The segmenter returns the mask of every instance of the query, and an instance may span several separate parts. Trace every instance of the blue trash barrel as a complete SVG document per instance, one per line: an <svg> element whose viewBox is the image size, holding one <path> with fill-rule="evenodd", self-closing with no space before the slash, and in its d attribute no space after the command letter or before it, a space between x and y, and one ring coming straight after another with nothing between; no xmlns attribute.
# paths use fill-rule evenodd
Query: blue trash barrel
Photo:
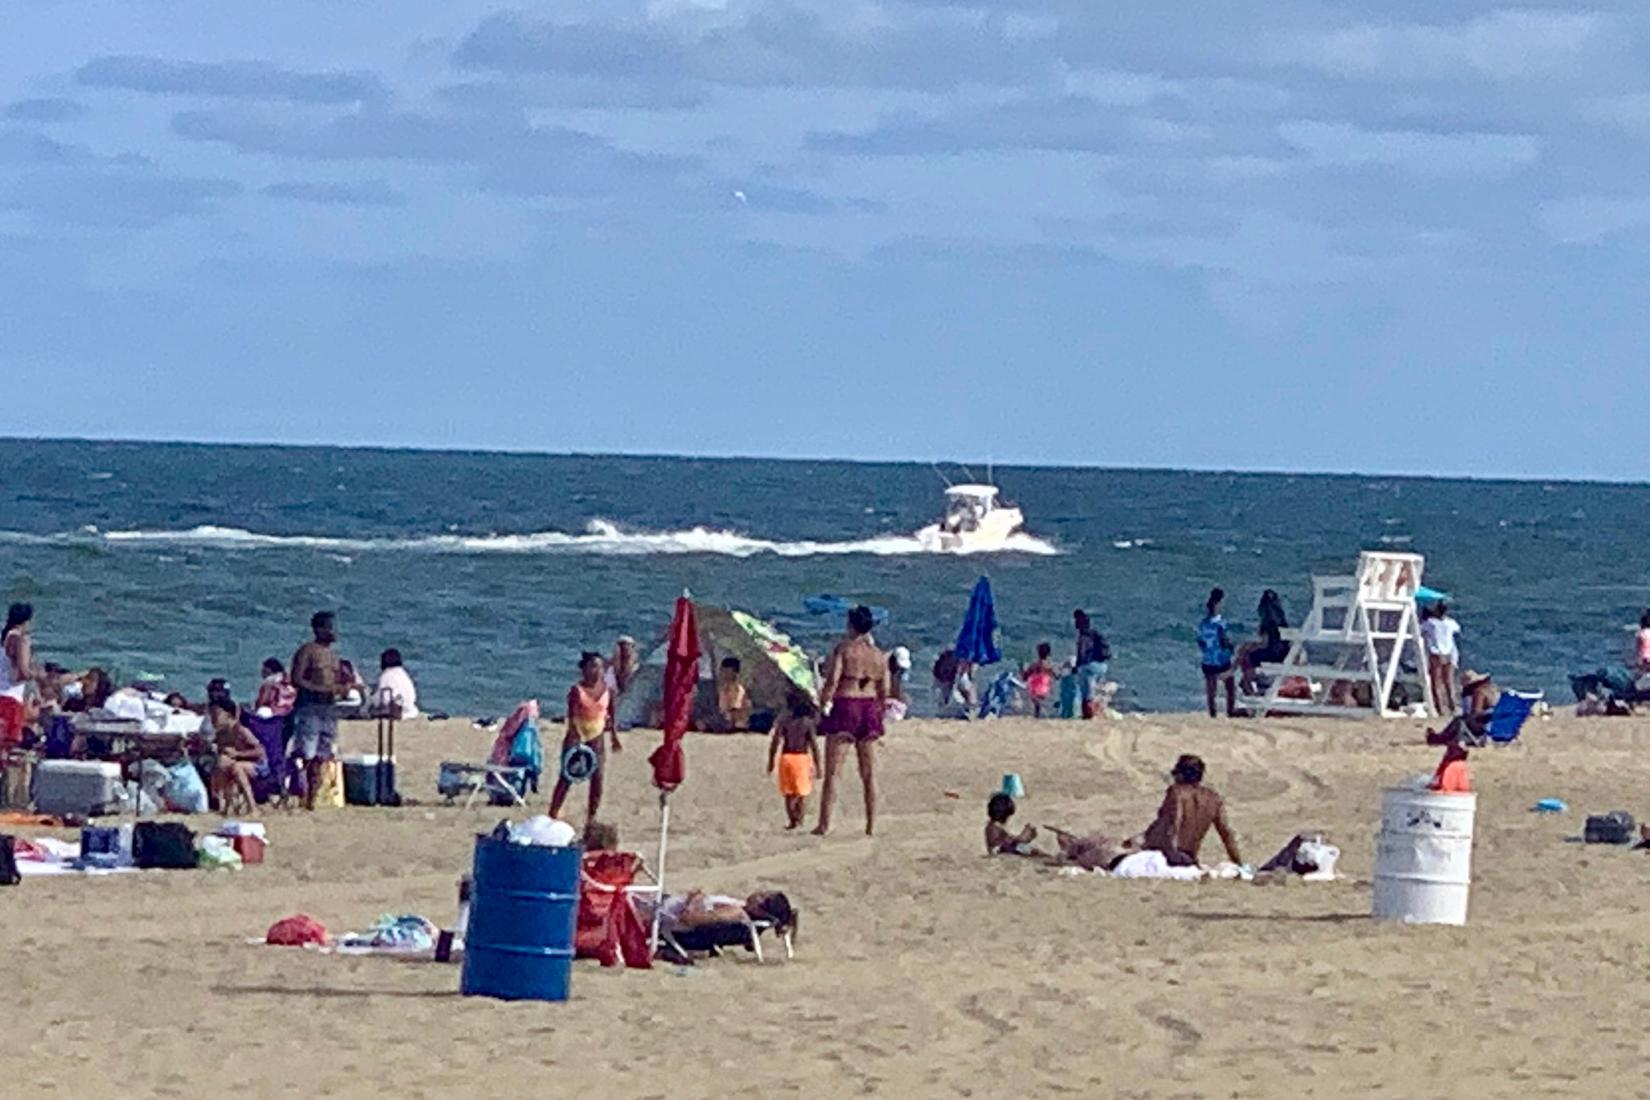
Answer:
<svg viewBox="0 0 1650 1100"><path fill-rule="evenodd" d="M557 848L517 844L478 835L474 858L474 883L461 980L461 993L511 1000L565 1001L569 997L571 968L574 957L582 849L576 846Z"/></svg>

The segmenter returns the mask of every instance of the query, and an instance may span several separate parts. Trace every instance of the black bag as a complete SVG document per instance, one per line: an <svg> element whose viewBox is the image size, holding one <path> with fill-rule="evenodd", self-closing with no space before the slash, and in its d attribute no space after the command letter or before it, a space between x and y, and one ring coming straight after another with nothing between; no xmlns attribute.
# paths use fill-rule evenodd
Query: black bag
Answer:
<svg viewBox="0 0 1650 1100"><path fill-rule="evenodd" d="M1635 821L1631 814L1625 811L1614 811L1606 814L1590 816L1586 819L1584 837L1585 843L1618 844L1628 844L1634 839Z"/></svg>
<svg viewBox="0 0 1650 1100"><path fill-rule="evenodd" d="M196 834L182 823L140 822L135 825L133 840L133 856L136 866L141 869L194 869L197 865Z"/></svg>
<svg viewBox="0 0 1650 1100"><path fill-rule="evenodd" d="M0 886L8 886L17 885L21 879L15 857L15 837L8 834L0 834Z"/></svg>

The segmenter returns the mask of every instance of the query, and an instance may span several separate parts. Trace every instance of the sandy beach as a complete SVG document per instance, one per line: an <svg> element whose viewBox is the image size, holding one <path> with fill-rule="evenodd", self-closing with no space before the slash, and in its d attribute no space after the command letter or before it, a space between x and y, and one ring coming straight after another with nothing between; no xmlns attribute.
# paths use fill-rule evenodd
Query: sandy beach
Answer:
<svg viewBox="0 0 1650 1100"><path fill-rule="evenodd" d="M274 919L303 910L337 930L366 927L382 913L414 911L448 923L473 838L503 811L446 807L433 793L437 761L482 754L489 736L462 721L407 724L399 740L403 791L420 806L269 815L269 863L237 873L165 873L30 881L0 894L9 943L1 1037L11 1097L446 1097L479 1093L664 1097L1071 1095L1137 1096L1572 1095L1643 1083L1645 982L1650 936L1639 915L1650 883L1650 857L1569 843L1587 811L1642 809L1632 775L1650 725L1639 720L1533 721L1517 746L1474 754L1479 799L1471 921L1466 929L1406 928L1369 922L1372 845L1382 787L1433 765L1413 722L1235 721L1156 715L1107 722L908 723L895 728L882 753L884 813L876 839L863 837L855 783L829 839L786 833L759 737L689 736L689 782L676 799L672 882L738 893L764 885L785 889L804 911L796 961L713 960L691 970L609 971L579 963L570 1004L508 1004L458 997L456 967L248 946ZM1024 776L1023 821L1093 829L1137 829L1149 820L1175 755L1201 752L1251 861L1258 863L1299 827L1323 827L1343 849L1343 881L1327 884L1163 883L1066 876L1027 861L982 856L983 800L1006 770ZM657 814L644 759L657 736L634 732L610 775L610 811L628 847L652 848ZM1566 816L1527 812L1544 795L1569 801ZM368 729L349 727L344 744L366 748Z"/></svg>

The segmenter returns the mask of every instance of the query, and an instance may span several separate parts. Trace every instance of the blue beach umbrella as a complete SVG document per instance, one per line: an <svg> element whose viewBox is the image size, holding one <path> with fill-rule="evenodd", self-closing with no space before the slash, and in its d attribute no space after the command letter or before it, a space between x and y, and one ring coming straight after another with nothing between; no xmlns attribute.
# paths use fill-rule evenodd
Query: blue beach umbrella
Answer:
<svg viewBox="0 0 1650 1100"><path fill-rule="evenodd" d="M1450 598L1448 593L1422 585L1417 587L1415 595L1415 600L1418 605L1425 607L1441 602L1447 602Z"/></svg>
<svg viewBox="0 0 1650 1100"><path fill-rule="evenodd" d="M997 622L991 585L987 577L981 576L975 585L955 647L955 654L958 660L970 662L975 665L991 665L1001 660L1001 653L996 643Z"/></svg>

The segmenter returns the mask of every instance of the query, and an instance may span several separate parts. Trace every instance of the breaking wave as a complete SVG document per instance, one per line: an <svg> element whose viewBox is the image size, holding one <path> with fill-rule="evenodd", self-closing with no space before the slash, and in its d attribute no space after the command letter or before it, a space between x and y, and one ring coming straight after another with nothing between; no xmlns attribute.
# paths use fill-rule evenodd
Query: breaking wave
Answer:
<svg viewBox="0 0 1650 1100"><path fill-rule="evenodd" d="M421 552L464 554L511 553L517 554L694 555L805 557L827 555L898 556L902 555L1003 553L1053 555L1060 552L1048 542L1023 533L1010 536L998 549L965 551L943 550L916 535L884 536L852 541L777 541L702 527L667 532L625 531L611 521L592 520L581 534L553 531L518 534L459 535L451 534L369 539L315 535L272 535L231 527L204 525L181 530L100 530L88 527L73 533L41 535L0 531L0 541L29 544L84 544L120 546L179 545L241 550L276 549L316 550L334 553Z"/></svg>

